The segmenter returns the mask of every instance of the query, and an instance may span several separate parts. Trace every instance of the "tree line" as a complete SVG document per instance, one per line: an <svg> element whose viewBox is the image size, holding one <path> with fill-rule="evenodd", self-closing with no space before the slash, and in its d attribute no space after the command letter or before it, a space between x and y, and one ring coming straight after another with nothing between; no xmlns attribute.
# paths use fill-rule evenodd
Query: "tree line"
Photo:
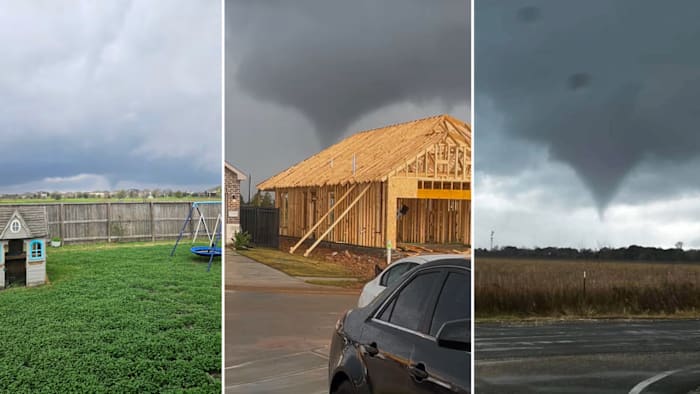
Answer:
<svg viewBox="0 0 700 394"><path fill-rule="evenodd" d="M275 204L274 205L274 200L272 196L269 192L261 192L259 189L250 199L250 201L246 202L243 195L241 193L241 205L268 208L274 208Z"/></svg>
<svg viewBox="0 0 700 394"><path fill-rule="evenodd" d="M579 249L564 247L522 248L512 246L500 247L492 249L479 248L475 250L475 257L519 258L530 259L589 260L648 261L681 262L700 262L700 250L696 249L683 250L682 247L670 248L645 247L636 245L632 245L627 247L615 248L604 247L598 250L588 249Z"/></svg>

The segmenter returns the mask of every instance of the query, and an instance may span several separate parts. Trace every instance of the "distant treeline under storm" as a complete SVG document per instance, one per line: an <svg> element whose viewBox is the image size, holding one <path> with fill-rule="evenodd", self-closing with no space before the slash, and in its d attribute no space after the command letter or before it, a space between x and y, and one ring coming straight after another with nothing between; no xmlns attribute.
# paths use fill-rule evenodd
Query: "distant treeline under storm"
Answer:
<svg viewBox="0 0 700 394"><path fill-rule="evenodd" d="M475 256L478 262L478 257L516 258L531 259L579 260L624 261L667 262L700 262L700 249L683 250L678 248L666 249L633 245L625 248L602 248L598 250L551 247L529 249L510 246L496 248L492 250L484 249L475 249Z"/></svg>

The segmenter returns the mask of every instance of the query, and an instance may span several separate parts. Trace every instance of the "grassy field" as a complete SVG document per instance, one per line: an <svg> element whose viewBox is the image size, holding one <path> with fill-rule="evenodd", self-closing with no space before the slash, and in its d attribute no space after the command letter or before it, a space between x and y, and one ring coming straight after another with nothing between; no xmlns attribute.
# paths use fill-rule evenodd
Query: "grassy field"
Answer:
<svg viewBox="0 0 700 394"><path fill-rule="evenodd" d="M34 288L15 287L0 291L0 387L6 392L94 392L204 392L219 393L221 389L221 262L216 260L211 272L206 272L207 260L200 260L191 254L186 244L179 247L174 257L168 258L173 243L78 245L48 250L47 268L50 284Z"/></svg>
<svg viewBox="0 0 700 394"><path fill-rule="evenodd" d="M339 278L350 278L354 277L353 273L341 265L333 262L320 260L287 253L276 249L264 248L256 248L247 250L238 250L237 252L259 262L286 273L291 276ZM332 281L338 285L346 285L346 283Z"/></svg>
<svg viewBox="0 0 700 394"><path fill-rule="evenodd" d="M475 266L475 305L477 318L568 317L693 316L700 316L700 264L691 264L583 261L543 260L486 258L477 258ZM584 271L586 276L584 289Z"/></svg>
<svg viewBox="0 0 700 394"><path fill-rule="evenodd" d="M40 199L0 199L0 204L38 204L81 203L106 203L110 202L114 203L123 202L177 202L204 201L219 201L221 197L193 197L189 196L180 198L172 197L161 197L152 199L136 198L124 198L120 199L116 198L68 198L57 200L52 198Z"/></svg>

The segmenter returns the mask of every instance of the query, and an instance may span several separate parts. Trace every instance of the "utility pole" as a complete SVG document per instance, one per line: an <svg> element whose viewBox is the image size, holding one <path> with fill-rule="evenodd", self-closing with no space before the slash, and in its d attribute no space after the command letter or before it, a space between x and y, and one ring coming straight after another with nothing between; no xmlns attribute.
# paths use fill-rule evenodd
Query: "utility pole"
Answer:
<svg viewBox="0 0 700 394"><path fill-rule="evenodd" d="M491 230L490 239L490 250L493 251L493 247L494 233L495 233L494 230Z"/></svg>

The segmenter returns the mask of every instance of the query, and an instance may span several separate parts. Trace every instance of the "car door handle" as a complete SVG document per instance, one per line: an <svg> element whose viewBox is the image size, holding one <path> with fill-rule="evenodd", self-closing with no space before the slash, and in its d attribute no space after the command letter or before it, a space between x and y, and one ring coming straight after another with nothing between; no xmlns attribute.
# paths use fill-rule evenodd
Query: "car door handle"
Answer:
<svg viewBox="0 0 700 394"><path fill-rule="evenodd" d="M425 366L423 363L419 363L413 365L409 368L410 372L417 381L421 381L425 379L429 376L429 373L426 371Z"/></svg>
<svg viewBox="0 0 700 394"><path fill-rule="evenodd" d="M365 353L371 357L372 357L376 356L379 352L376 342L372 342L372 343L365 345L363 345L364 351Z"/></svg>

